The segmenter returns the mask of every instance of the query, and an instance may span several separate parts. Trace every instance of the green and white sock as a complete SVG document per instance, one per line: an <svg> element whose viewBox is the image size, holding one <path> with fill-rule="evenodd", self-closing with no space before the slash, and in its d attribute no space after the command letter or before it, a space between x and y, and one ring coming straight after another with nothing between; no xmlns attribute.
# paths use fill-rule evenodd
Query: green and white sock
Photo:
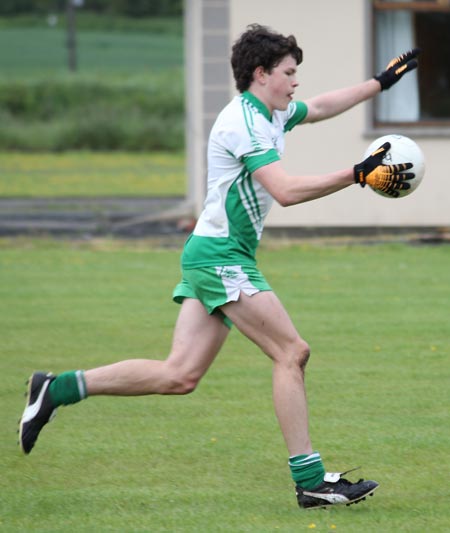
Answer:
<svg viewBox="0 0 450 533"><path fill-rule="evenodd" d="M313 489L323 482L325 474L325 469L319 452L315 452L310 455L303 455L293 456L289 458L289 465L294 482L298 485L307 490Z"/></svg>
<svg viewBox="0 0 450 533"><path fill-rule="evenodd" d="M86 382L85 384L84 372L80 370L61 373L51 383L49 387L49 392L50 398L55 407L62 405L67 405L79 402L87 397Z"/></svg>

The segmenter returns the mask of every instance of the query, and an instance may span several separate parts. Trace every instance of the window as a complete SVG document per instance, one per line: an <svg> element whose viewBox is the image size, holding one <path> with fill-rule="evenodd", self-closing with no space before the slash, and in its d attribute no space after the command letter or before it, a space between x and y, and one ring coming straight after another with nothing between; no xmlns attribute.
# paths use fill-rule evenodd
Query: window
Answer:
<svg viewBox="0 0 450 533"><path fill-rule="evenodd" d="M405 126L418 126L424 128L450 128L450 0L427 0L421 1L399 0L394 1L374 0L372 4L374 27L374 64L377 72L383 70L391 59L403 52L415 47L421 48L422 52L419 58L419 68L405 76L400 83L377 97L374 107L373 125L377 128L394 124Z"/></svg>

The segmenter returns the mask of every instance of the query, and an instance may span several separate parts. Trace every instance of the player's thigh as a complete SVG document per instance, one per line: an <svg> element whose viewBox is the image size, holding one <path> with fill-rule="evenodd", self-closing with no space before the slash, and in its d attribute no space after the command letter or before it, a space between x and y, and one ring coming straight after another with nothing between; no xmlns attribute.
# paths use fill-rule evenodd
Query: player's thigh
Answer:
<svg viewBox="0 0 450 533"><path fill-rule="evenodd" d="M273 291L262 291L249 297L242 292L238 301L226 304L221 309L232 321L235 326L246 336L256 344L268 355L274 359L278 359L302 350L307 350L307 344L300 336L286 310Z"/></svg>
<svg viewBox="0 0 450 533"><path fill-rule="evenodd" d="M209 314L199 300L185 297L180 310L174 331L171 350L167 362L182 373L190 374L200 377L205 373L214 360L221 348L230 330L224 323L221 317Z"/></svg>

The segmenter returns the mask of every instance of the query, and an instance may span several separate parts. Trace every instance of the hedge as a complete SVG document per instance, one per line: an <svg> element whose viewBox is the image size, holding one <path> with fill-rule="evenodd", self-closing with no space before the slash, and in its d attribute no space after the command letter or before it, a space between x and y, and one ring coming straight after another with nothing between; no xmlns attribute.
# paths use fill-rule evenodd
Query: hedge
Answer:
<svg viewBox="0 0 450 533"><path fill-rule="evenodd" d="M92 78L74 78L70 77L24 81L0 81L0 118L2 125L0 132L0 150L57 151L74 149L109 150L151 150L155 149L178 150L184 148L184 91L181 72L165 72L148 80L113 81Z"/></svg>

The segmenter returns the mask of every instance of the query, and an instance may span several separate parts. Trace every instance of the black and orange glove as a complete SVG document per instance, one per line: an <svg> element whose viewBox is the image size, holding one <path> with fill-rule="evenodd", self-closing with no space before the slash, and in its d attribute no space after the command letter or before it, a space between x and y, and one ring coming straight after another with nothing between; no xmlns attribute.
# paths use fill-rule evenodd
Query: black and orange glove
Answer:
<svg viewBox="0 0 450 533"><path fill-rule="evenodd" d="M354 166L354 176L355 182L360 184L363 188L367 184L373 188L378 190L393 197L399 197L399 191L409 189L410 185L407 180L414 178L414 173L403 172L412 168L413 164L409 162L389 165L384 165L382 161L385 155L391 146L387 141L362 162Z"/></svg>
<svg viewBox="0 0 450 533"><path fill-rule="evenodd" d="M415 48L391 60L384 71L373 77L380 83L382 91L388 89L398 81L399 81L404 74L418 67L418 63L415 58L420 54L421 50L419 48Z"/></svg>

